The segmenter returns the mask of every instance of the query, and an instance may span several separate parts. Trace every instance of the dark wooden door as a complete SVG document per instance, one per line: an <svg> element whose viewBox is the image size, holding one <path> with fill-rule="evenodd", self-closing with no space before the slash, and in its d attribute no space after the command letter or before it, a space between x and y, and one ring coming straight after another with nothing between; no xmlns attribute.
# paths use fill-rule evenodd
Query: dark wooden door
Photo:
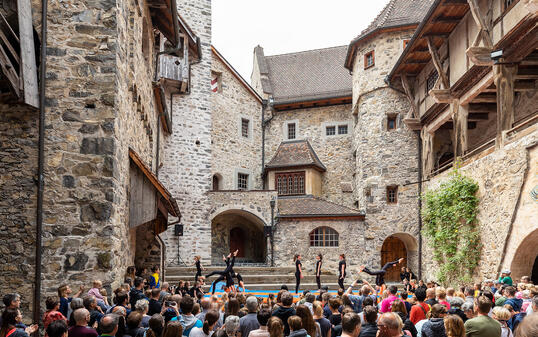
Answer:
<svg viewBox="0 0 538 337"><path fill-rule="evenodd" d="M401 240L393 236L389 236L384 242L382 247L381 256L381 268L386 262L391 262L403 257L405 259L402 264L393 267L388 270L385 276L385 282L395 282L400 281L400 273L401 267L405 267L407 264L407 253L405 245Z"/></svg>
<svg viewBox="0 0 538 337"><path fill-rule="evenodd" d="M535 259L532 272L531 275L531 280L532 280L534 284L538 284L538 255Z"/></svg>
<svg viewBox="0 0 538 337"><path fill-rule="evenodd" d="M244 257L245 255L245 251L244 247L245 241L245 233L243 229L239 227L234 227L230 232L230 252L235 252L233 251L238 250L237 258L238 257Z"/></svg>

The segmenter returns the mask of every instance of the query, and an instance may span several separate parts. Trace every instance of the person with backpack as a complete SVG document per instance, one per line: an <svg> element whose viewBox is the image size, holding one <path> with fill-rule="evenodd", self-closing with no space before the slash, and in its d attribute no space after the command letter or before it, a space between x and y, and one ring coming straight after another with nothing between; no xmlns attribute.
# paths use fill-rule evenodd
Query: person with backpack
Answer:
<svg viewBox="0 0 538 337"><path fill-rule="evenodd" d="M427 315L430 310L430 306L423 301L426 299L426 292L420 288L415 291L415 296L417 300L417 304L413 305L409 317L412 323L415 325L420 321L426 319Z"/></svg>

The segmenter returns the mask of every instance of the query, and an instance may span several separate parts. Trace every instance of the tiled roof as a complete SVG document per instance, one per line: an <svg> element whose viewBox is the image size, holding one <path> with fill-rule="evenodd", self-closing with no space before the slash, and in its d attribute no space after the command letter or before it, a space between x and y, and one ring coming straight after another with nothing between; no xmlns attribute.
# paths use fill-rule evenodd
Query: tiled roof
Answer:
<svg viewBox="0 0 538 337"><path fill-rule="evenodd" d="M263 88L266 93L272 94L276 104L298 102L321 99L350 96L352 92L352 78L349 73L341 64L346 55L347 46L333 47L272 56L263 56L263 51L257 50L258 64L261 71L267 71L270 84Z"/></svg>
<svg viewBox="0 0 538 337"><path fill-rule="evenodd" d="M420 23L433 3L433 0L390 0L389 2L367 28L360 33L357 37L350 42L346 58L346 66L350 68L350 62L349 58L355 57L352 52L354 45L376 31L385 29L411 25Z"/></svg>
<svg viewBox="0 0 538 337"><path fill-rule="evenodd" d="M291 217L324 217L331 216L360 217L364 215L357 210L350 208L310 195L295 197L278 197L278 216L282 218Z"/></svg>
<svg viewBox="0 0 538 337"><path fill-rule="evenodd" d="M265 169L271 169L291 167L301 167L310 166L322 171L326 171L326 168L320 160L307 140L299 140L295 141L287 141L280 144L274 156L268 164L267 163Z"/></svg>

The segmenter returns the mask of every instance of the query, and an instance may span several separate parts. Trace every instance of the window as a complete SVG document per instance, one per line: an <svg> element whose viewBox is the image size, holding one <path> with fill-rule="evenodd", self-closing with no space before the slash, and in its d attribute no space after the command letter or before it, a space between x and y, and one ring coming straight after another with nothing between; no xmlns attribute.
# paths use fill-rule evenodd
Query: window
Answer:
<svg viewBox="0 0 538 337"><path fill-rule="evenodd" d="M410 40L408 39L404 39L403 42L403 48L404 50L407 46Z"/></svg>
<svg viewBox="0 0 538 337"><path fill-rule="evenodd" d="M436 70L435 70L428 76L426 86L426 94L428 94L430 90L431 90L434 88L435 84L437 81L439 76Z"/></svg>
<svg viewBox="0 0 538 337"><path fill-rule="evenodd" d="M213 174L212 183L212 190L214 191L218 191L219 189L219 177L215 174L214 176Z"/></svg>
<svg viewBox="0 0 538 337"><path fill-rule="evenodd" d="M387 203L397 203L398 189L398 187L396 186L387 186Z"/></svg>
<svg viewBox="0 0 538 337"><path fill-rule="evenodd" d="M518 1L516 0L504 0L503 12L504 11L505 11L511 8L512 5L516 2Z"/></svg>
<svg viewBox="0 0 538 337"><path fill-rule="evenodd" d="M241 133L243 137L248 138L249 136L249 120L245 118L242 118L241 121Z"/></svg>
<svg viewBox="0 0 538 337"><path fill-rule="evenodd" d="M338 247L339 243L339 236L338 232L333 229L329 227L319 227L315 229L310 233L310 247Z"/></svg>
<svg viewBox="0 0 538 337"><path fill-rule="evenodd" d="M296 138L296 124L294 123L288 123L287 126L287 138L291 140Z"/></svg>
<svg viewBox="0 0 538 337"><path fill-rule="evenodd" d="M370 68L371 67L375 65L375 58L374 51L371 51L364 55L364 69Z"/></svg>
<svg viewBox="0 0 538 337"><path fill-rule="evenodd" d="M327 126L326 129L326 134L327 136L331 136L336 135L336 127L334 126Z"/></svg>
<svg viewBox="0 0 538 337"><path fill-rule="evenodd" d="M388 116L387 119L387 130L395 130L396 128L396 116Z"/></svg>
<svg viewBox="0 0 538 337"><path fill-rule="evenodd" d="M348 124L344 124L332 125L330 124L325 126L325 136L326 136L347 135L349 129Z"/></svg>
<svg viewBox="0 0 538 337"><path fill-rule="evenodd" d="M343 135L348 133L348 126L346 125L339 125L338 128L338 133L339 135Z"/></svg>
<svg viewBox="0 0 538 337"><path fill-rule="evenodd" d="M222 75L221 73L213 72L211 74L211 91L214 92L222 92Z"/></svg>
<svg viewBox="0 0 538 337"><path fill-rule="evenodd" d="M277 188L278 195L305 195L305 171L299 172L277 173L275 177L276 181L275 184Z"/></svg>
<svg viewBox="0 0 538 337"><path fill-rule="evenodd" d="M248 185L249 175L247 174L242 173L238 173L237 180L237 189L240 190L246 190L248 189Z"/></svg>

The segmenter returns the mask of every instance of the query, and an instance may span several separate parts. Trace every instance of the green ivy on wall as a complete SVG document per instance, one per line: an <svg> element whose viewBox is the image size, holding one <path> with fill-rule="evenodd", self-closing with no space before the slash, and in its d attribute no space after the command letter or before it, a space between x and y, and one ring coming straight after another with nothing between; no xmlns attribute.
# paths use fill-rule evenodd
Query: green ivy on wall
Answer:
<svg viewBox="0 0 538 337"><path fill-rule="evenodd" d="M423 225L423 233L429 240L430 245L433 250L433 259L440 265L437 273L438 281L443 284L453 285L472 282L472 274L479 263L482 245L480 241L479 227L477 223L477 216L479 199L475 195L479 188L477 183L470 178L463 176L456 168L450 175L449 179L441 184L437 189L426 191L422 196L424 206L422 210Z"/></svg>

